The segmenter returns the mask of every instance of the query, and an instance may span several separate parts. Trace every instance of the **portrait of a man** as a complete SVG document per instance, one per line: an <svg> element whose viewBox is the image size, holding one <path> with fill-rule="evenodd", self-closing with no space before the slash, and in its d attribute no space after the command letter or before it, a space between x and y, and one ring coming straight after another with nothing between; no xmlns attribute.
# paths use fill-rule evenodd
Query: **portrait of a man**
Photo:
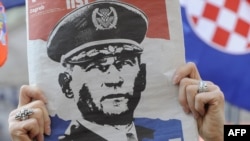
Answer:
<svg viewBox="0 0 250 141"><path fill-rule="evenodd" d="M148 27L148 19L144 12L134 6L117 1L99 1L90 3L71 12L61 19L49 36L47 44L47 52L50 59L61 64L66 69L58 75L58 82L61 88L63 95L70 99L74 100L81 114L82 119L77 119L73 124L66 121L68 127L63 126L61 134L52 134L51 138L56 138L62 141L81 141L85 140L90 141L167 141L173 139L183 141L182 125L181 121L177 119L165 120L145 118L134 118L134 112L141 98L141 94L145 89L147 83L146 74L146 64L141 62L141 56L143 53L143 47L141 44L146 35ZM60 119L51 119L55 121Z"/></svg>

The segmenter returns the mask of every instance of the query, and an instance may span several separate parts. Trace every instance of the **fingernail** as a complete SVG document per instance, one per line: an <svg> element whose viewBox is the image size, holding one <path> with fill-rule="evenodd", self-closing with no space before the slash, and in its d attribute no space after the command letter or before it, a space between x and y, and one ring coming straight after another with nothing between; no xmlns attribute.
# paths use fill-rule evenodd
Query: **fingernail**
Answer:
<svg viewBox="0 0 250 141"><path fill-rule="evenodd" d="M51 135L51 130L50 126L48 126L46 131L48 132L45 134L50 135Z"/></svg>
<svg viewBox="0 0 250 141"><path fill-rule="evenodd" d="M174 75L173 80L173 84L177 84L179 81L179 75Z"/></svg>

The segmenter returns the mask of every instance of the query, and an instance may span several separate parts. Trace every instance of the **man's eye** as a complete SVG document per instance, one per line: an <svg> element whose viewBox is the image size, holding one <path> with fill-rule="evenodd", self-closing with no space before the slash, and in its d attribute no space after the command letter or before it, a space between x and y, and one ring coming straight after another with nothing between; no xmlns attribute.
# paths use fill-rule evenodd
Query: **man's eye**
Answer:
<svg viewBox="0 0 250 141"><path fill-rule="evenodd" d="M100 71L105 72L108 68L110 66L106 65L90 65L86 67L85 70L88 71L95 69L99 69Z"/></svg>
<svg viewBox="0 0 250 141"><path fill-rule="evenodd" d="M129 60L124 60L120 61L117 61L115 65L117 69L121 69L122 67L127 65L131 66L135 66L134 65L133 61Z"/></svg>
<svg viewBox="0 0 250 141"><path fill-rule="evenodd" d="M128 65L133 66L134 64L135 63L131 60L124 60L120 62L124 65Z"/></svg>

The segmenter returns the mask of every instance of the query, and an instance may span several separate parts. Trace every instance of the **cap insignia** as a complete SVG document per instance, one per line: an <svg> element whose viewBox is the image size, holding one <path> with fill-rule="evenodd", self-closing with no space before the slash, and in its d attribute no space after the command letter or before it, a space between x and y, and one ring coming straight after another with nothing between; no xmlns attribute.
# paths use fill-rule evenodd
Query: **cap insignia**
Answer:
<svg viewBox="0 0 250 141"><path fill-rule="evenodd" d="M96 30L106 30L116 28L118 18L116 10L112 7L108 7L110 8L103 8L101 9L97 8L93 11L92 16L92 20L94 24L94 25L96 28Z"/></svg>

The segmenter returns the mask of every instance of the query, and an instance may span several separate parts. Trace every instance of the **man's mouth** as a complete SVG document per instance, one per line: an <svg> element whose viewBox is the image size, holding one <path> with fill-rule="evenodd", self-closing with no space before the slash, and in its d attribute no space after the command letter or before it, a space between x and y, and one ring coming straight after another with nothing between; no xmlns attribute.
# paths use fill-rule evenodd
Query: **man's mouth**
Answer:
<svg viewBox="0 0 250 141"><path fill-rule="evenodd" d="M112 94L105 96L101 98L101 102L105 100L111 100L111 99L115 101L113 102L120 102L121 100L128 99L129 98L129 94Z"/></svg>
<svg viewBox="0 0 250 141"><path fill-rule="evenodd" d="M128 110L129 97L128 94L112 94L107 96L106 96L102 98L100 102L101 102L101 106L104 112L104 113L113 114L122 114L120 113L124 112Z"/></svg>
<svg viewBox="0 0 250 141"><path fill-rule="evenodd" d="M129 96L130 98L129 94L112 94L107 96L106 96L102 98L100 102L103 104L101 105L106 105L106 108L110 106L113 107L117 107L117 108L119 107L120 108L125 106L126 108L129 100Z"/></svg>

